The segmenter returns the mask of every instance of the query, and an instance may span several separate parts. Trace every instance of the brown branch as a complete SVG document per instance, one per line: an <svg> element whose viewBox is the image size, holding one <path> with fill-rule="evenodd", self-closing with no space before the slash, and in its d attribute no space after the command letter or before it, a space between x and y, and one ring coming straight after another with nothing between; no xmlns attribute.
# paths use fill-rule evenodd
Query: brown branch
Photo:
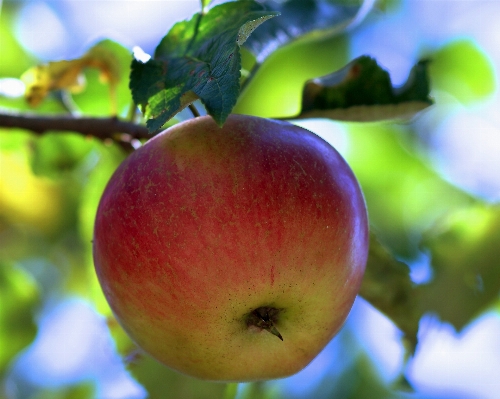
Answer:
<svg viewBox="0 0 500 399"><path fill-rule="evenodd" d="M134 139L148 139L154 136L154 134L149 133L147 127L133 123L120 120L115 117L101 118L66 116L68 115L46 116L27 114L6 113L0 112L0 127L6 127L19 128L31 131L37 134L42 134L49 131L69 131L83 135L96 137L103 140L110 139L117 141L122 141L129 142Z"/></svg>

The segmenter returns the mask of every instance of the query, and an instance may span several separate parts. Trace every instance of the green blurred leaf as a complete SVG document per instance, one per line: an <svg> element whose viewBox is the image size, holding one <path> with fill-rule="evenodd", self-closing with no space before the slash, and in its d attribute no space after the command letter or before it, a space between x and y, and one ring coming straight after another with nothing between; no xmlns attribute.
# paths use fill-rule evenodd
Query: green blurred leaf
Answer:
<svg viewBox="0 0 500 399"><path fill-rule="evenodd" d="M255 382L238 384L239 386L237 399L281 399L282 395L280 394L280 390L278 386L272 386L264 381L257 381Z"/></svg>
<svg viewBox="0 0 500 399"><path fill-rule="evenodd" d="M136 379L147 391L149 395L147 399L176 399L180 398L201 399L209 398L218 399L224 398L226 388L225 384L200 380L180 374L162 365L147 355L143 354L129 366L129 370Z"/></svg>
<svg viewBox="0 0 500 399"><path fill-rule="evenodd" d="M430 253L434 274L433 280L428 284L422 287L422 306L425 311L435 312L444 321L452 323L457 330L461 329L488 307L493 306L500 296L500 207L481 204L454 212L433 228L426 235L422 245Z"/></svg>
<svg viewBox="0 0 500 399"><path fill-rule="evenodd" d="M348 162L358 178L364 193L370 217L370 223L376 233L379 240L393 253L402 259L411 259L417 257L422 233L427 230L442 216L455 209L459 209L473 202L470 196L444 180L430 167L427 161L418 151L411 139L412 133L408 126L403 126L387 123L350 123L346 125L348 130L349 148L345 155Z"/></svg>
<svg viewBox="0 0 500 399"><path fill-rule="evenodd" d="M95 394L95 384L89 382L85 382L74 385L57 389L45 388L40 387L32 388L23 392L31 391L31 395L26 395L22 396L23 398L36 399L96 399Z"/></svg>
<svg viewBox="0 0 500 399"><path fill-rule="evenodd" d="M106 185L111 176L118 166L125 158L125 153L115 146L106 146L101 143L97 143L86 157L84 161L86 173L86 183L81 191L80 202L78 211L79 219L79 229L83 242L89 245L93 237L93 233L94 221L99 201Z"/></svg>
<svg viewBox="0 0 500 399"><path fill-rule="evenodd" d="M233 111L235 113L247 114L270 118L290 118L299 114L301 107L301 100L304 83L310 79L330 73L335 70L342 68L349 60L349 43L347 34L314 40L299 40L274 52L258 69L252 76L248 84L242 92Z"/></svg>
<svg viewBox="0 0 500 399"><path fill-rule="evenodd" d="M103 68L89 68L84 71L86 86L85 90L72 96L75 103L79 111L87 115L102 116L107 116L114 114L124 117L126 117L132 102L132 96L129 87L129 76L130 66L132 59L132 54L131 50L116 42L111 40L102 40L89 50L89 54L93 56L96 60L108 65L110 69L108 74L102 72ZM102 84L107 82L114 84Z"/></svg>
<svg viewBox="0 0 500 399"><path fill-rule="evenodd" d="M480 100L494 93L497 87L495 69L491 61L485 53L476 43L469 39L460 39L453 41L434 53L429 55L431 62L429 67L434 89L446 91L463 103L469 103Z"/></svg>
<svg viewBox="0 0 500 399"><path fill-rule="evenodd" d="M411 281L409 273L410 269L406 264L397 260L387 249L383 247L372 233L370 241L369 257L364 277L360 291L360 295L380 311L390 318L403 333L411 353L415 352L419 323L422 313L419 307L419 299L415 284Z"/></svg>
<svg viewBox="0 0 500 399"><path fill-rule="evenodd" d="M351 368L344 371L342 380L344 387L337 391L343 399L403 399L402 393L392 391L384 382L381 378L376 365L365 355L359 355L356 362Z"/></svg>
<svg viewBox="0 0 500 399"><path fill-rule="evenodd" d="M344 351L349 354L335 372L324 374L315 390L307 395L307 398L344 399L418 399L414 396L408 397L387 385L387 378L383 375L384 371L380 369L380 364L377 360L370 357L360 345L361 343L356 341L354 337L349 337L343 336ZM288 399L288 396L282 395L271 396L270 398ZM262 397L257 396L251 399L259 399Z"/></svg>
<svg viewBox="0 0 500 399"><path fill-rule="evenodd" d="M31 141L32 152L31 163L33 171L37 175L42 175L54 178L60 177L65 172L70 172L80 164L93 147L93 142L79 135L69 133L65 134L57 133L47 133Z"/></svg>
<svg viewBox="0 0 500 399"><path fill-rule="evenodd" d="M26 135L27 140L18 142L19 147L14 146L0 153L0 222L5 222L16 229L23 230L25 234L40 234L49 236L58 235L70 222L72 206L67 207L66 202L69 198L68 193L71 184L62 185L60 181L54 181L45 177L35 176L32 169L29 151L30 136ZM9 235L3 237L0 241L2 245L13 238ZM30 245L35 248L35 242Z"/></svg>
<svg viewBox="0 0 500 399"><path fill-rule="evenodd" d="M3 129L0 129L0 133L2 136L0 142L0 151L23 151L26 149L31 138L30 134L22 130L14 129L8 129L8 131L3 131Z"/></svg>
<svg viewBox="0 0 500 399"><path fill-rule="evenodd" d="M430 283L416 286L411 282L407 265L399 261L372 236L367 267L360 294L376 308L386 315L401 329L409 343L409 349L413 352L417 344L417 335L420 317L425 313L431 312L437 314L441 320L453 324L456 329L460 330L481 313L497 303L500 293L500 206L475 205L451 213L427 233L421 247L430 253L434 275Z"/></svg>
<svg viewBox="0 0 500 399"><path fill-rule="evenodd" d="M238 383L227 383L226 386L223 399L236 399L238 391Z"/></svg>
<svg viewBox="0 0 500 399"><path fill-rule="evenodd" d="M16 354L33 340L36 335L37 329L33 319L35 310L39 305L39 295L36 283L30 275L20 268L14 265L8 263L0 262L0 371L0 376L4 373L9 363Z"/></svg>
<svg viewBox="0 0 500 399"><path fill-rule="evenodd" d="M298 39L312 36L316 39L329 37L342 33L357 15L361 5L359 1L347 4L326 0L291 0L283 2L269 1L259 1L268 9L281 13L280 18L273 19L267 23L248 39L245 45L256 57L260 64L275 50Z"/></svg>
<svg viewBox="0 0 500 399"><path fill-rule="evenodd" d="M31 66L35 62L33 57L27 53L16 39L14 35L16 30L13 23L15 20L14 16L16 11L14 2L3 2L0 14L0 49L1 53L0 70L0 77L19 77L21 73Z"/></svg>
<svg viewBox="0 0 500 399"><path fill-rule="evenodd" d="M367 56L363 56L356 59L340 70L326 76L308 81L304 87L302 101L302 109L298 118L306 118L325 117L333 119L349 121L373 121L400 118L408 118L432 104L429 94L430 90L427 72L427 61L421 61L414 66L406 83L401 88L394 88L388 72L381 68L373 58Z"/></svg>
<svg viewBox="0 0 500 399"><path fill-rule="evenodd" d="M265 11L258 3L248 0L225 3L210 9L207 13L194 15L191 20L175 24L156 49L154 58L145 63L133 59L130 80L130 88L135 102L145 108L148 128L152 131L158 130L179 111L198 98L203 102L209 114L213 116L218 124L222 124L231 112L239 94L239 84L241 63L239 47L256 27L278 13Z"/></svg>

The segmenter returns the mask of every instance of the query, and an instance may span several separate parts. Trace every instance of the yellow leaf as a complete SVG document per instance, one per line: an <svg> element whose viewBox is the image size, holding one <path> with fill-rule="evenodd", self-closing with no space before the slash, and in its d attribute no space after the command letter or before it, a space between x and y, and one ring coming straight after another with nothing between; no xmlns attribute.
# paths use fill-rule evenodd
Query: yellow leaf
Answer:
<svg viewBox="0 0 500 399"><path fill-rule="evenodd" d="M83 69L88 68L96 68L100 70L101 74L101 82L109 84L113 113L116 113L116 86L120 78L121 73L118 59L114 53L107 44L107 41L102 41L93 46L87 53L80 58L72 60L64 60L51 62L33 67L26 71L21 77L26 86L25 97L28 103L32 106L36 106L40 104L49 92L56 90L68 90L73 93L82 91L84 88Z"/></svg>
<svg viewBox="0 0 500 399"><path fill-rule="evenodd" d="M26 71L21 77L26 86L25 97L28 103L32 106L38 106L50 91L63 89L67 89L74 93L83 90L84 86L84 81L81 75L82 61L78 60L69 61L63 60L64 61L53 62L33 67Z"/></svg>

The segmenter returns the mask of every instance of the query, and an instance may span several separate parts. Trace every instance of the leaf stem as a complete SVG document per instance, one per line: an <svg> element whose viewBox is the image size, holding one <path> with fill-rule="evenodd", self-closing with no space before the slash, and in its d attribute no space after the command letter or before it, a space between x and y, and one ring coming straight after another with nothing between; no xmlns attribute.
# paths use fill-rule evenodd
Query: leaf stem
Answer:
<svg viewBox="0 0 500 399"><path fill-rule="evenodd" d="M191 103L188 107L195 118L200 116L200 114L198 110L195 105Z"/></svg>
<svg viewBox="0 0 500 399"><path fill-rule="evenodd" d="M240 90L240 98L243 93L243 92L247 87L254 77L258 71L262 63L256 62L252 67L247 76L241 85Z"/></svg>

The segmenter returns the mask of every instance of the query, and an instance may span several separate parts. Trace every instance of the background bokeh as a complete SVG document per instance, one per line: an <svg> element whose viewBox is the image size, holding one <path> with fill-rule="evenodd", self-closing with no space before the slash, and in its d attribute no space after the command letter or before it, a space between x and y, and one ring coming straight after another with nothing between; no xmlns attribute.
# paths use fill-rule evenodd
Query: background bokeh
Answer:
<svg viewBox="0 0 500 399"><path fill-rule="evenodd" d="M436 275L432 254L421 245L432 227L453 213L452 223L458 223L465 245L457 250L457 262L488 262L500 270L500 253L488 250L500 247L500 218L490 220L484 209L500 202L500 124L498 80L500 61L500 2L492 0L395 0L364 3L369 15L342 35L288 45L268 58L238 102L235 112L271 117L295 115L299 109L302 86L307 79L331 73L359 55L372 55L390 74L396 86L405 82L411 67L421 58L430 58L430 77L435 105L407 123L343 123L320 119L297 121L333 144L350 163L365 192L373 229L393 254L409 263L413 283L418 285L442 278L441 289L433 295L448 295L447 279ZM24 131L0 129L0 399L63 399L224 398L226 385L198 381L171 371L137 351L114 320L98 286L93 269L90 244L95 209L107 179L126 155L118 146L72 135L48 134L38 137ZM401 333L393 323L364 300L358 297L343 330L305 370L284 380L238 385L237 398L355 398L500 399L500 299L457 327L459 317L443 317L439 312L426 314L421 320L416 354L407 361ZM198 0L168 1L0 0L0 109L30 110L22 98L24 87L18 77L36 63L79 57L96 41L107 37L121 44L125 60L134 48L150 54L173 23L189 17L200 8ZM71 97L75 107L87 115L108 115L109 98L95 71L87 71L87 89ZM43 113L66 112L62 100L52 96L35 111ZM488 285L484 278L500 278L500 272L486 276L473 272L470 284L479 293ZM443 308L443 314L467 308L466 299ZM485 225L492 225L488 247L483 249ZM499 255L481 258L485 252Z"/></svg>

